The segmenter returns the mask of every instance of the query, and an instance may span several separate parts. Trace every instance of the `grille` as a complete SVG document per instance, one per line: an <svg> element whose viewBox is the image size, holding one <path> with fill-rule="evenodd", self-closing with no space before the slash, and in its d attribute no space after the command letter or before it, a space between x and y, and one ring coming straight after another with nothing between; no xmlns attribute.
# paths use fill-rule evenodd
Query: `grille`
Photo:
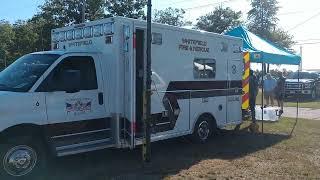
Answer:
<svg viewBox="0 0 320 180"><path fill-rule="evenodd" d="M303 88L303 84L301 83L286 83L286 88L289 89L302 89Z"/></svg>

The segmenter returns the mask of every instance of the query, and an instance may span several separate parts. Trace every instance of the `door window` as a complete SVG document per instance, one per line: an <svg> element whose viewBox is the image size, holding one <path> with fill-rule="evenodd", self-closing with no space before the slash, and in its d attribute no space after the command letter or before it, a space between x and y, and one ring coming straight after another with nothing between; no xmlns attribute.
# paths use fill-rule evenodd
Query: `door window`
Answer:
<svg viewBox="0 0 320 180"><path fill-rule="evenodd" d="M75 70L80 72L80 78L81 82L80 86L80 90L91 90L98 89L97 81L96 72L94 61L92 57L88 56L71 56L62 60L49 75L45 80L39 87L37 91L43 92L62 91L66 91L65 83L63 83L64 78L66 78L64 72L68 70Z"/></svg>

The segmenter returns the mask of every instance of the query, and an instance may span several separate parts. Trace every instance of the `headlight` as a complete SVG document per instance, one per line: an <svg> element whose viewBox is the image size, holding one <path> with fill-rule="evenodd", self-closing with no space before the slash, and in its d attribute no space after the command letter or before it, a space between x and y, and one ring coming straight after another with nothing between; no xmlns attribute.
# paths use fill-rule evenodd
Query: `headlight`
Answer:
<svg viewBox="0 0 320 180"><path fill-rule="evenodd" d="M312 84L313 83L305 83L304 86L304 88L311 88Z"/></svg>

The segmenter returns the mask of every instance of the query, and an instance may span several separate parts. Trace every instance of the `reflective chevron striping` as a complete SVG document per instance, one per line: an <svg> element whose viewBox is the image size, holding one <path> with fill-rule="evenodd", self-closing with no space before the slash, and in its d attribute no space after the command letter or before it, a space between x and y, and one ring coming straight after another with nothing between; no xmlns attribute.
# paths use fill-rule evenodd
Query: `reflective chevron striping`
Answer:
<svg viewBox="0 0 320 180"><path fill-rule="evenodd" d="M244 67L244 71L242 81L243 92L242 99L242 109L246 110L247 109L249 108L249 83L250 65L250 56L248 52L244 52L243 55Z"/></svg>
<svg viewBox="0 0 320 180"><path fill-rule="evenodd" d="M243 100L242 106L247 107L249 107L249 99L248 99L244 101Z"/></svg>

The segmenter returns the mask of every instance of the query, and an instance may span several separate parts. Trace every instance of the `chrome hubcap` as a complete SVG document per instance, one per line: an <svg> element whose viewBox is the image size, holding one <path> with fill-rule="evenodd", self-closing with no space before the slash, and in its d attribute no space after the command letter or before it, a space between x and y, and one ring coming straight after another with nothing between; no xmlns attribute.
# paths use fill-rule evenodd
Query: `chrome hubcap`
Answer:
<svg viewBox="0 0 320 180"><path fill-rule="evenodd" d="M199 136L201 140L205 140L208 139L209 134L210 132L210 128L208 122L204 121L200 123L198 127L198 136Z"/></svg>
<svg viewBox="0 0 320 180"><path fill-rule="evenodd" d="M37 155L35 151L30 147L23 145L19 146L17 146L12 148L8 151L4 157L3 162L3 166L6 172L11 175L14 176L22 176L27 174L32 171L32 170L35 166L37 162Z"/></svg>

